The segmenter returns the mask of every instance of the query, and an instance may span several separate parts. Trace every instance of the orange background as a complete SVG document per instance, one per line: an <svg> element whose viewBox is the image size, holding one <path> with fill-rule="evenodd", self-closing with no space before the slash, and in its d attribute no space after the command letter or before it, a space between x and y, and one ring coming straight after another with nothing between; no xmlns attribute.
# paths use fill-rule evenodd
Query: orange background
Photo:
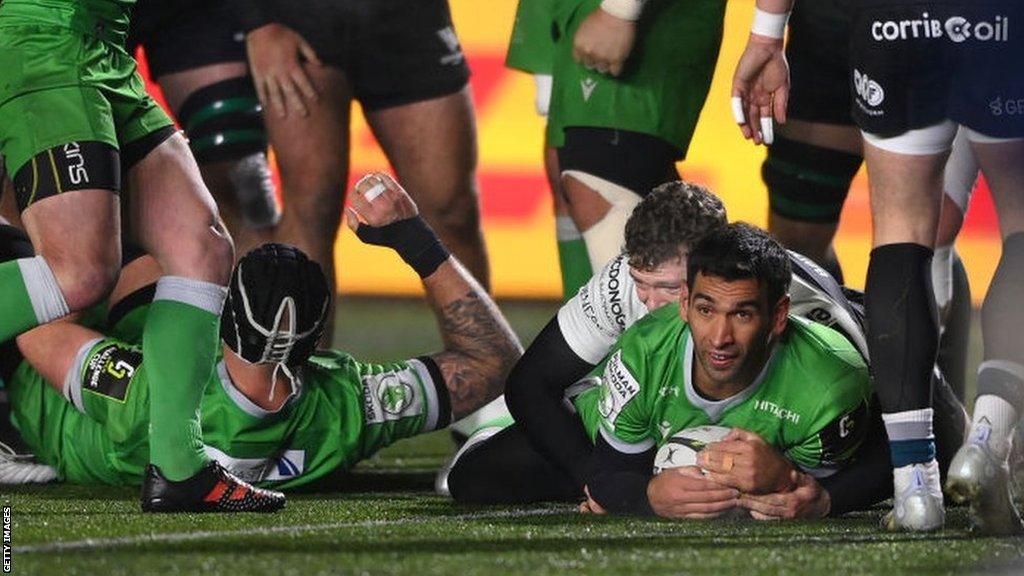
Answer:
<svg viewBox="0 0 1024 576"><path fill-rule="evenodd" d="M480 156L479 174L485 235L490 254L494 293L501 297L558 298L561 292L551 204L541 161L543 121L533 110L534 90L530 76L503 68L503 62L517 0L450 0L455 26L473 72L472 85L477 115ZM744 141L732 120L729 105L729 89L732 69L744 46L754 5L753 0L734 0L728 3L725 38L711 90L686 161L678 166L684 177L707 185L725 200L731 219L766 225L767 197L758 173L765 151ZM416 276L389 251L362 245L346 227L336 241L340 292L367 294L415 294L421 290ZM957 246L970 273L974 299L980 303L999 257L997 222L987 190L978 190ZM844 210L836 247L849 284L861 288L867 267L871 229L866 181L863 171L858 175ZM367 171L387 168L386 159L376 144L360 112L353 115L351 181Z"/></svg>

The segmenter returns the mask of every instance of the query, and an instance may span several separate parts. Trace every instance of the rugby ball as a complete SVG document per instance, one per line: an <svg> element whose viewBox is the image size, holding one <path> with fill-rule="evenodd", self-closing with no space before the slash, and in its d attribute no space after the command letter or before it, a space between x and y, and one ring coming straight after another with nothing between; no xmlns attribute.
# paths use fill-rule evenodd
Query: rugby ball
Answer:
<svg viewBox="0 0 1024 576"><path fill-rule="evenodd" d="M668 469L697 465L697 455L707 444L721 440L730 432L731 428L713 425L704 425L685 429L678 432L669 438L665 442L658 450L655 456L653 472L657 474Z"/></svg>

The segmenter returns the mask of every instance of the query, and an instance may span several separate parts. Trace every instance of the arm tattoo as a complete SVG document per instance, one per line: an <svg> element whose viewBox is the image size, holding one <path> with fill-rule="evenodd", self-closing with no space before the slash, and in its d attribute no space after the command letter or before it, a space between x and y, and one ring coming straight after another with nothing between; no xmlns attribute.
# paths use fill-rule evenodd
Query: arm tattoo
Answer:
<svg viewBox="0 0 1024 576"><path fill-rule="evenodd" d="M482 406L502 393L504 389L504 383L509 371L522 354L522 348L516 336L493 302L474 291L469 291L465 295L438 308L438 315L445 351L432 355L443 373L450 394L453 412L457 419Z"/></svg>

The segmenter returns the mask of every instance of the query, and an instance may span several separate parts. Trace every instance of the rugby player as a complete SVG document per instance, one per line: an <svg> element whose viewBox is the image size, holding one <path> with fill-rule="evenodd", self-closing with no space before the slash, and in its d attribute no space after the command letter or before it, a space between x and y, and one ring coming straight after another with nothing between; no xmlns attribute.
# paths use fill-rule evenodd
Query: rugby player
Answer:
<svg viewBox="0 0 1024 576"><path fill-rule="evenodd" d="M761 171L769 199L768 230L787 248L807 256L826 269L841 285L845 281L832 243L850 185L862 162L861 134L852 117L852 102L848 74L851 0L811 0L795 2L789 21L785 55L790 68L791 88L788 98L786 123L776 125ZM959 137L946 167L945 190L931 274L944 337L938 362L951 386L962 398L966 374L966 342L969 334L970 296L966 271L953 245L962 224L977 175L977 168L965 137Z"/></svg>
<svg viewBox="0 0 1024 576"><path fill-rule="evenodd" d="M588 509L595 512L655 514L667 517L714 518L744 505L745 496L781 492L796 486L800 472L823 478L851 461L865 436L870 388L866 362L853 344L836 331L810 321L789 317L790 256L768 233L742 223L713 230L693 247L687 258L687 291L680 301L650 313L627 330L604 365L595 371L600 384L579 395L574 403L581 412L597 412L598 429L586 487ZM726 438L742 446L756 445L760 450L704 454L699 463L714 466L706 479L698 467L684 467L651 477L652 460L658 447L679 430L712 423L737 428ZM731 485L717 472L732 473L744 482Z"/></svg>
<svg viewBox="0 0 1024 576"><path fill-rule="evenodd" d="M340 223L348 173L350 109L353 99L359 102L369 125L399 179L417 201L425 219L485 288L489 288L488 260L480 225L479 194L476 181L477 145L468 69L445 0L321 0L299 3L288 0L229 0L242 18L251 70L280 172L285 206L274 239L299 247L323 266L332 287L335 279L333 250Z"/></svg>
<svg viewBox="0 0 1024 576"><path fill-rule="evenodd" d="M253 482L284 489L309 484L340 468L347 468L397 439L444 427L500 394L507 372L522 353L517 339L486 292L434 236L403 189L383 174L362 180L352 193L353 229L364 242L393 248L420 276L441 329L445 350L405 361L382 364L362 364L339 350L313 351L327 314L330 292L320 267L294 248L267 243L240 259L230 282L228 302L222 317L217 367L206 386L201 408L205 450L213 459L207 485L184 492L158 476L153 506L206 510L212 501L233 505L235 484L223 481L222 466ZM136 484L155 470L145 470L149 358L136 344L154 263L144 256L127 267L112 301L107 334L68 322L41 327L17 339L24 358L10 379L15 424L41 460L55 467L64 481L85 483ZM274 493L255 491L249 498L275 498Z"/></svg>
<svg viewBox="0 0 1024 576"><path fill-rule="evenodd" d="M199 477L210 459L204 453L198 411L204 385L213 371L217 328L234 250L183 136L145 91L134 61L124 48L133 0L51 0L45 2L5 0L0 6L0 68L5 72L0 88L0 153L12 178L22 220L36 253L0 265L0 342L103 301L116 282L121 262L121 219L118 193L123 172L132 191L126 219L145 248L160 262L162 274L145 325L144 349L151 358L150 462L168 478L186 483ZM197 353L178 356L177 351L199 345Z"/></svg>
<svg viewBox="0 0 1024 576"><path fill-rule="evenodd" d="M535 108L537 113L546 119L550 105L555 48L555 39L552 33L554 0L519 0L505 63L507 67L532 74L535 84ZM569 300L593 274L585 242L571 215L562 185L558 164L557 149L548 145L545 138L543 156L546 178L553 197L557 244L564 302Z"/></svg>
<svg viewBox="0 0 1024 576"><path fill-rule="evenodd" d="M140 0L133 10L127 45L130 55L140 46L144 47L150 75L160 87L172 112L185 132L203 178L214 198L240 255L271 238L271 229L281 219L267 158L267 137L260 106L247 64L244 37L238 17L227 0L164 2L160 0Z"/></svg>
<svg viewBox="0 0 1024 576"><path fill-rule="evenodd" d="M626 250L565 305L531 345L508 379L507 394L516 424L500 423L480 428L456 457L447 479L451 494L461 502L525 502L581 498L593 444L578 416L565 409L565 400L579 392L572 386L603 360L622 332L647 313L679 299L686 276L685 258L690 246L710 230L725 224L725 208L715 196L700 186L679 182L660 186L639 204L627 225ZM853 466L819 482L809 478L799 489L770 496L777 517L829 514L836 515L869 506L885 498L890 480L884 431L876 414L869 424L868 441ZM803 257L791 252L794 272L790 290L792 313L837 329L867 354L857 295L841 289L827 273ZM940 440L947 459L962 441L965 415L948 386L936 379Z"/></svg>
<svg viewBox="0 0 1024 576"><path fill-rule="evenodd" d="M1024 272L1024 209L1018 200L1024 196L1024 115L1019 114L1020 94L1024 93L1024 68L1019 58L1024 42L1009 24L1022 18L1024 7L1012 0L958 1L905 1L854 0L849 80L854 92L854 118L861 129L870 180L874 237L867 281L867 295L874 380L890 440L894 475L894 510L885 523L890 529L937 530L944 524L944 510L932 431L933 410L929 381L939 336L927 285L943 191L943 167L958 128L962 126L981 169L990 184L1000 221L1004 252L982 310L986 360L979 368L979 388L969 440L951 466L948 488L955 499L971 501L975 526L989 533L1016 533L1024 529L1009 497L1007 459L1013 429L1024 406L1024 354L1013 332L1024 319L1018 291ZM790 80L781 44L792 0L759 0L751 37L737 67L733 85L744 136L761 141L773 118L784 122Z"/></svg>
<svg viewBox="0 0 1024 576"><path fill-rule="evenodd" d="M537 31L552 31L554 42L550 65L552 80L545 145L557 149L557 171L561 174L560 186L576 229L583 237L592 270L597 271L620 254L626 220L643 195L659 184L679 179L675 163L685 157L701 110L707 96L722 37L725 4L723 0L647 2L643 0L553 0L550 11L527 11L525 5L542 0L522 0L520 16L547 19L532 28ZM515 50L532 52L545 50L543 42L524 42ZM566 227L562 238L571 237L573 230Z"/></svg>

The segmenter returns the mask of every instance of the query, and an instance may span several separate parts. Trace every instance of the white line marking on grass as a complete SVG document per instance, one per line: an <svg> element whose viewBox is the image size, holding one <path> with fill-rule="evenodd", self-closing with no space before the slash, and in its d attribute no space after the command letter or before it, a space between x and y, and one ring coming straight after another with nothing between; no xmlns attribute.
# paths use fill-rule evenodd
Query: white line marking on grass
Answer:
<svg viewBox="0 0 1024 576"><path fill-rule="evenodd" d="M82 540L51 542L51 543L16 546L12 549L14 553L39 553L60 551L91 550L132 546L151 543L171 543L237 536L300 533L349 528L359 528L384 527L423 524L438 521L457 521L494 520L510 518L539 517L570 513L576 509L569 507L558 507L469 513L454 515L415 516L402 518L284 526L215 531L199 531L178 533L152 534L111 538L90 538Z"/></svg>

